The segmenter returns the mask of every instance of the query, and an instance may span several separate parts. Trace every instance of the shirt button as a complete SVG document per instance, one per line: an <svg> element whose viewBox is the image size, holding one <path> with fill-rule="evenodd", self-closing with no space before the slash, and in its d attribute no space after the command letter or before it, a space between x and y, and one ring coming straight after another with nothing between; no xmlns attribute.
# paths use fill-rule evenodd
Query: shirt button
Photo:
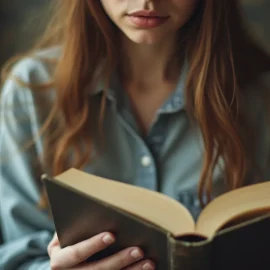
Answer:
<svg viewBox="0 0 270 270"><path fill-rule="evenodd" d="M151 158L148 156L144 156L143 158L142 156L141 163L144 167L149 167L151 164Z"/></svg>
<svg viewBox="0 0 270 270"><path fill-rule="evenodd" d="M195 199L194 202L194 207L199 208L200 206L200 201L197 199Z"/></svg>

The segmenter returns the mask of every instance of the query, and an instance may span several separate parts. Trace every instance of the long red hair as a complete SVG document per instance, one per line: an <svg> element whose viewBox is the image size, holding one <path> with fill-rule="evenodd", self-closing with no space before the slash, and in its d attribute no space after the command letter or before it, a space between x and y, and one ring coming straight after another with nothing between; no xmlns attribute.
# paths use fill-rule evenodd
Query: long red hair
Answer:
<svg viewBox="0 0 270 270"><path fill-rule="evenodd" d="M245 95L246 86L257 80L261 74L270 70L270 57L257 44L248 32L240 4L235 0L205 0L199 2L198 7L194 15L182 30L183 38L180 43L189 61L189 67L186 85L186 94L187 110L190 116L197 124L201 130L205 147L203 157L203 167L199 184L199 197L206 193L210 201L213 172L220 159L224 161L224 174L229 190L243 186L248 165L252 157L252 152L248 150L248 141L243 135L248 129L245 119L240 109L241 97ZM42 129L46 135L46 157L50 159L50 164L55 175L70 167L82 168L89 161L93 147L93 138L90 131L99 128L102 132L102 123L105 107L105 97L100 108L93 110L88 97L89 89L94 90L97 82L102 78L107 83L110 76L119 63L117 57L117 42L116 37L117 29L106 15L99 0L53 0L54 11L50 22L45 33L38 42L34 50L56 46L61 46L61 56L55 60L55 70L53 81L45 84L40 88L49 88L53 85L56 90L56 100L49 116ZM74 158L70 160L70 150L74 151ZM100 119L92 122L92 126L89 126L89 119ZM53 126L54 133L45 132Z"/></svg>

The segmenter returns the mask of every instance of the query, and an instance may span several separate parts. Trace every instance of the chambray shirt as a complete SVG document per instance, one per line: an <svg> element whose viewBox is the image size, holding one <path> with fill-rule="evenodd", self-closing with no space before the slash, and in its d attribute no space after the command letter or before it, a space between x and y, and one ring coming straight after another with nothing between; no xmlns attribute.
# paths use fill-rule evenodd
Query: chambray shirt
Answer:
<svg viewBox="0 0 270 270"><path fill-rule="evenodd" d="M141 136L132 112L129 101L117 80L112 80L111 86L107 96L107 107L105 117L105 126L106 146L100 157L94 160L83 169L87 172L161 192L177 200L185 205L196 219L201 210L197 194L197 186L202 167L203 142L200 130L190 122L185 109L185 101L183 92L186 70L181 75L176 89L164 104L158 111L150 130L146 136ZM14 80L8 79L3 88L1 102L1 113L0 148L1 156L0 175L1 187L0 192L1 222L4 244L0 246L0 270L36 270L49 269L49 258L47 254L47 246L54 233L54 225L47 212L38 209L37 204L39 200L41 184L40 175L45 171L39 156L43 153L42 138L38 136L38 132L52 105L55 90L43 91L36 91L20 86ZM265 113L260 99L251 94L247 99L247 111L250 121L250 127L255 129L258 136L257 152L256 161L261 168L266 168L269 157L269 131L265 122ZM38 83L50 81L52 75L53 67L36 57L21 60L13 69L13 73L27 83ZM225 192L224 182L221 171L215 169L213 197ZM38 54L50 58L55 58L59 53L58 48ZM102 91L102 86L89 96L99 102ZM22 150L24 143L34 138L34 146L26 151ZM250 94L261 90L254 85L250 87ZM262 180L269 179L269 172L265 171Z"/></svg>

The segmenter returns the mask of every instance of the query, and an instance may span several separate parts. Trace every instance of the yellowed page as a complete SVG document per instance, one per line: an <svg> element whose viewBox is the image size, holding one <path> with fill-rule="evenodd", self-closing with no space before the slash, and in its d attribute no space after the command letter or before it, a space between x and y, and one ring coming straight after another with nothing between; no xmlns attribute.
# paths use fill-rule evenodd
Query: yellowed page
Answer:
<svg viewBox="0 0 270 270"><path fill-rule="evenodd" d="M262 183L248 186L234 190L218 197L209 204L202 212L197 222L196 231L206 236L210 237L227 223L231 222L232 220L237 219L241 220L241 216L245 217L250 216L256 216L256 211L260 216L270 211L270 182L266 182Z"/></svg>

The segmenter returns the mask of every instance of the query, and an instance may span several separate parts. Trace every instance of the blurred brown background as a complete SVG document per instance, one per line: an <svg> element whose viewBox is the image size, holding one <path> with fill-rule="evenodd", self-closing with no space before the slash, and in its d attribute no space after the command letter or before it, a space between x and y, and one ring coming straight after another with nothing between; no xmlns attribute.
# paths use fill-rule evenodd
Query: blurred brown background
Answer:
<svg viewBox="0 0 270 270"><path fill-rule="evenodd" d="M48 15L44 16L44 12L49 3L54 0L0 0L0 66L12 55L17 52L25 51L31 44L36 34L40 32ZM258 36L270 50L270 0L241 0L244 6L253 28Z"/></svg>
<svg viewBox="0 0 270 270"><path fill-rule="evenodd" d="M0 0L0 66L11 56L15 53L20 52L26 51L31 45L36 35L42 30L46 20L48 16L47 7L49 3L54 0Z"/></svg>

